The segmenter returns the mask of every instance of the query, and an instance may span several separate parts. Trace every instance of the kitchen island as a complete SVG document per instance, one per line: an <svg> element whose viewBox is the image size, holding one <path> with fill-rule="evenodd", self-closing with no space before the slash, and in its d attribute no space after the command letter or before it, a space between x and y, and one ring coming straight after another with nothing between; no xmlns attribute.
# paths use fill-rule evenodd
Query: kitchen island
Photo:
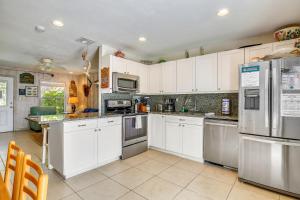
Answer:
<svg viewBox="0 0 300 200"><path fill-rule="evenodd" d="M121 115L100 115L97 113L82 113L84 114L54 115L39 116L37 120L43 124L48 124L48 164L52 167L67 179L68 178L95 168L118 159L121 154L121 147L122 119Z"/></svg>

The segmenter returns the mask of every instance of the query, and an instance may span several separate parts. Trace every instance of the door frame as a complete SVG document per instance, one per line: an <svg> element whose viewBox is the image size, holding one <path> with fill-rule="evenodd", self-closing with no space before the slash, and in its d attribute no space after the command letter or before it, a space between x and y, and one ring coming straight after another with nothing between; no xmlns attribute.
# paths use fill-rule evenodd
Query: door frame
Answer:
<svg viewBox="0 0 300 200"><path fill-rule="evenodd" d="M12 123L11 121L12 125L12 130L1 132L0 131L0 135L2 133L14 131L15 123L14 125L15 111L15 97L14 99L15 95L15 80L16 80L14 76L9 76L2 74L0 74L0 77L5 78L11 79L12 81Z"/></svg>

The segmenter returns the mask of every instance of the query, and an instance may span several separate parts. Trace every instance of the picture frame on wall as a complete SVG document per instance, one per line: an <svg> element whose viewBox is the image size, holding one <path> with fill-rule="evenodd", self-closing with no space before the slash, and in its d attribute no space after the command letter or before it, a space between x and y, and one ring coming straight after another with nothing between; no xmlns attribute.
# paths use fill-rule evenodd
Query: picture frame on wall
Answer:
<svg viewBox="0 0 300 200"><path fill-rule="evenodd" d="M24 95L22 96L26 95L26 90L24 89L19 89L19 95L21 96Z"/></svg>
<svg viewBox="0 0 300 200"><path fill-rule="evenodd" d="M24 84L34 84L34 75L30 73L26 72L22 73L19 75L19 83Z"/></svg>
<svg viewBox="0 0 300 200"><path fill-rule="evenodd" d="M26 86L25 88L26 92L25 96L28 97L37 97L38 95L38 87L36 86Z"/></svg>

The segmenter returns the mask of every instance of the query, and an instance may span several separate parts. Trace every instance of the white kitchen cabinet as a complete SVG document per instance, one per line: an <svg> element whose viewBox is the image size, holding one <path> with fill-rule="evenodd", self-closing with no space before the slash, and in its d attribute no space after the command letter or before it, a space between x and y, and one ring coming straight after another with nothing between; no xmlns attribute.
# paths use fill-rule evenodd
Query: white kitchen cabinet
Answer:
<svg viewBox="0 0 300 200"><path fill-rule="evenodd" d="M185 155L202 160L203 160L203 126L194 125L186 124L182 124L182 153Z"/></svg>
<svg viewBox="0 0 300 200"><path fill-rule="evenodd" d="M162 64L162 92L165 93L176 93L177 78L176 67L176 61L169 61L171 62L166 62Z"/></svg>
<svg viewBox="0 0 300 200"><path fill-rule="evenodd" d="M112 62L111 64L112 72L126 73L127 71L127 61L126 59L114 56L111 56L111 62Z"/></svg>
<svg viewBox="0 0 300 200"><path fill-rule="evenodd" d="M156 148L165 149L165 118L163 115L157 114L150 114L149 117L150 127L149 125L150 133L150 138L149 142L150 142L149 146L156 147Z"/></svg>
<svg viewBox="0 0 300 200"><path fill-rule="evenodd" d="M217 91L218 75L217 77L218 60L217 53L213 53L215 54L209 54L201 56L197 56L196 58L195 73L196 79L195 77L196 92L208 92Z"/></svg>
<svg viewBox="0 0 300 200"><path fill-rule="evenodd" d="M271 43L267 44L264 44L251 47L245 48L245 63L250 63L254 59L258 58L262 58L267 55L271 55L273 51L273 44Z"/></svg>
<svg viewBox="0 0 300 200"><path fill-rule="evenodd" d="M149 88L148 92L152 94L158 94L162 93L162 64L154 64L156 65L151 65L149 68Z"/></svg>
<svg viewBox="0 0 300 200"><path fill-rule="evenodd" d="M98 136L98 165L101 165L106 164L112 161L118 159L120 155L121 157L122 145L122 129L121 122L122 121L117 118L110 118L106 119L100 119L99 121Z"/></svg>
<svg viewBox="0 0 300 200"><path fill-rule="evenodd" d="M181 124L177 123L170 122L166 122L165 128L166 136L166 150L177 153L181 154L182 152L182 137Z"/></svg>
<svg viewBox="0 0 300 200"><path fill-rule="evenodd" d="M138 75L140 78L140 92L138 93L142 94L145 94L149 92L149 67L147 65L141 64L140 63L139 72L138 70Z"/></svg>
<svg viewBox="0 0 300 200"><path fill-rule="evenodd" d="M177 92L180 93L187 93L194 92L195 90L195 57L190 58L178 60L177 61Z"/></svg>
<svg viewBox="0 0 300 200"><path fill-rule="evenodd" d="M84 172L93 168L97 168L97 133L95 129L88 129L84 130L75 131L64 133L63 156L63 170L62 174L67 178Z"/></svg>
<svg viewBox="0 0 300 200"><path fill-rule="evenodd" d="M273 45L273 52L274 52L278 51L277 52L281 50L284 50L286 48L294 48L295 46L295 42L300 41L300 39L291 39L293 40L289 40L277 42L272 43Z"/></svg>
<svg viewBox="0 0 300 200"><path fill-rule="evenodd" d="M244 64L244 49L234 49L236 50L227 51L218 53L218 91L237 91L239 87L239 66L240 64Z"/></svg>
<svg viewBox="0 0 300 200"><path fill-rule="evenodd" d="M126 60L126 73L131 75L135 75L138 76L139 74L139 68L143 65L140 63L129 60Z"/></svg>

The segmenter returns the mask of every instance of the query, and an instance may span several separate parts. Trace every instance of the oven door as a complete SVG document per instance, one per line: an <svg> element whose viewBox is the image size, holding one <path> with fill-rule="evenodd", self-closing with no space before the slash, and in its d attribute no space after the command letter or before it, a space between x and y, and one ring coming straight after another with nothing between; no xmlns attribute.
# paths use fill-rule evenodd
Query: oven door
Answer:
<svg viewBox="0 0 300 200"><path fill-rule="evenodd" d="M147 129L148 131L147 122L147 115L142 115L141 118L141 128L136 128L136 116L127 116L123 117L123 126L122 145L123 147L138 143L147 140Z"/></svg>
<svg viewBox="0 0 300 200"><path fill-rule="evenodd" d="M113 75L113 92L130 92L136 93L134 92L139 92L139 77L134 75L130 75L121 73L118 73L114 72Z"/></svg>

